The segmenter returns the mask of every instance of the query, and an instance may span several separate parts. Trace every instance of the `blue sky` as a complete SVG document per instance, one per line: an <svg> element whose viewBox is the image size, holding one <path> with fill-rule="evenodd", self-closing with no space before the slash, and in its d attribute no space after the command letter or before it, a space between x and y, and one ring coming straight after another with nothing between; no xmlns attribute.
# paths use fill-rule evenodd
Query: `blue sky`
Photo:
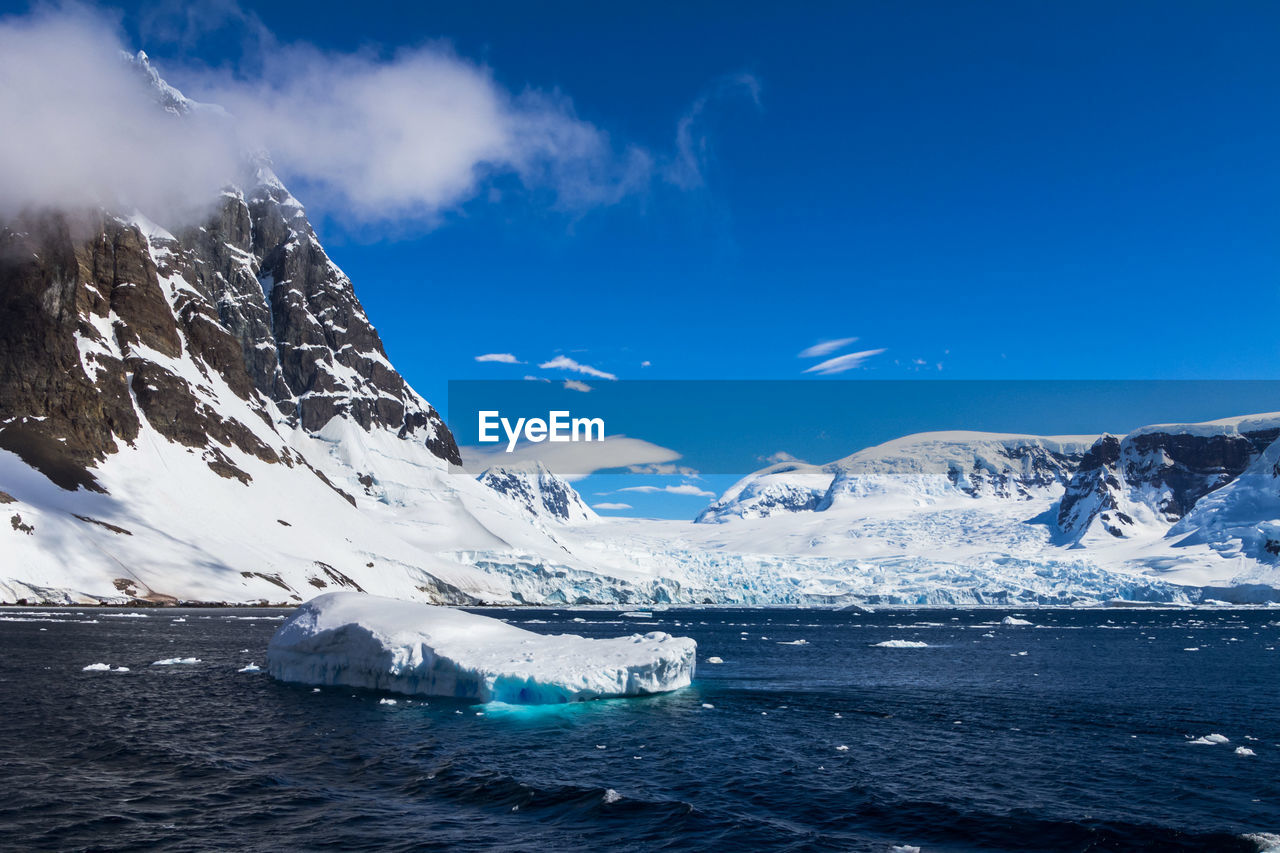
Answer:
<svg viewBox="0 0 1280 853"><path fill-rule="evenodd" d="M448 380L582 375L537 366L560 354L624 379L1181 378L1276 378L1280 305L1280 109L1280 6L1263 2L992 3L474 3L278 2L253 9L220 2L193 5L117 4L126 41L147 50L162 73L200 99L198 69L220 68L251 76L261 62L247 33L258 27L280 43L387 61L400 49L434 43L486 68L504 91L553 93L606 138L620 161L632 150L669 165L692 150L695 175L664 175L606 201L566 207L500 173L428 217L362 221L292 181L334 259L351 275L394 363L424 396L443 407ZM881 350L843 373L804 373L822 359L797 357L816 342L856 338L827 355ZM524 364L475 361L485 353L511 353Z"/></svg>

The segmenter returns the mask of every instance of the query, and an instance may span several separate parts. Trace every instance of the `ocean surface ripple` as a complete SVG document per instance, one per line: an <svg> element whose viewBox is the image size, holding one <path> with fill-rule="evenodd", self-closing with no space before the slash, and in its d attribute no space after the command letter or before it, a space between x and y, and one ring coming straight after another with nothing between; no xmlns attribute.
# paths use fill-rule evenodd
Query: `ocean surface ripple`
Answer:
<svg viewBox="0 0 1280 853"><path fill-rule="evenodd" d="M529 708L282 684L245 666L260 664L282 610L0 609L0 764L0 848L19 850L648 850L921 851L1258 851L1280 830L1280 614L1274 610L892 610L871 614L794 610L658 610L647 620L601 610L483 610L533 631L606 636L661 630L698 639L699 669L692 688L651 698ZM1011 615L1032 625L1002 624Z"/></svg>

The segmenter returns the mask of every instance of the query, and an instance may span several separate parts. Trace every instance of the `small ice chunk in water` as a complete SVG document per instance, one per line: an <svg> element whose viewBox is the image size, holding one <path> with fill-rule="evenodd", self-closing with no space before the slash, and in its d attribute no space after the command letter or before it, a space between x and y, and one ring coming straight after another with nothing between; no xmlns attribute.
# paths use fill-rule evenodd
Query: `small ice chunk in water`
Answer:
<svg viewBox="0 0 1280 853"><path fill-rule="evenodd" d="M890 848L890 853L921 853L922 848L918 846L908 845L896 845Z"/></svg>
<svg viewBox="0 0 1280 853"><path fill-rule="evenodd" d="M705 662L709 664L722 664L724 663L723 659L717 656L712 656L707 658Z"/></svg>
<svg viewBox="0 0 1280 853"><path fill-rule="evenodd" d="M202 662L199 658L187 657L183 658L175 657L154 661L152 665L157 666L184 665L198 664Z"/></svg>
<svg viewBox="0 0 1280 853"><path fill-rule="evenodd" d="M388 705L393 706L398 704L398 700L394 699L386 698L382 698L379 702L380 705Z"/></svg>
<svg viewBox="0 0 1280 853"><path fill-rule="evenodd" d="M927 643L920 641L892 639L872 644L872 647L885 648L924 648L929 647Z"/></svg>
<svg viewBox="0 0 1280 853"><path fill-rule="evenodd" d="M1217 733L1213 733L1208 735L1194 739L1189 741L1190 744L1201 745L1213 745L1229 743L1229 738Z"/></svg>
<svg viewBox="0 0 1280 853"><path fill-rule="evenodd" d="M615 803L621 800L622 796L614 789L606 789L606 790L603 796L603 802L607 804Z"/></svg>
<svg viewBox="0 0 1280 853"><path fill-rule="evenodd" d="M1256 845L1259 853L1276 853L1280 852L1280 834L1274 833L1250 833L1242 836Z"/></svg>
<svg viewBox="0 0 1280 853"><path fill-rule="evenodd" d="M238 670L239 673L254 673L261 672L261 668L255 663L251 663L246 666Z"/></svg>
<svg viewBox="0 0 1280 853"><path fill-rule="evenodd" d="M100 663L94 663L83 667L82 671L110 671L111 668L109 664L98 662Z"/></svg>
<svg viewBox="0 0 1280 853"><path fill-rule="evenodd" d="M704 709L714 709L714 705L710 703L702 703L701 707Z"/></svg>
<svg viewBox="0 0 1280 853"><path fill-rule="evenodd" d="M792 641L778 641L777 644L782 645L801 646L808 645L808 641L804 639L799 639Z"/></svg>
<svg viewBox="0 0 1280 853"><path fill-rule="evenodd" d="M1245 756L1255 756L1256 754L1252 749L1242 746L1238 746L1234 751L1236 755Z"/></svg>
<svg viewBox="0 0 1280 853"><path fill-rule="evenodd" d="M1033 624L1029 621L1011 616L1006 616L1001 620L1001 624L1007 626L1030 626Z"/></svg>
<svg viewBox="0 0 1280 853"><path fill-rule="evenodd" d="M846 752L850 749L847 745L838 745L836 748L837 751Z"/></svg>

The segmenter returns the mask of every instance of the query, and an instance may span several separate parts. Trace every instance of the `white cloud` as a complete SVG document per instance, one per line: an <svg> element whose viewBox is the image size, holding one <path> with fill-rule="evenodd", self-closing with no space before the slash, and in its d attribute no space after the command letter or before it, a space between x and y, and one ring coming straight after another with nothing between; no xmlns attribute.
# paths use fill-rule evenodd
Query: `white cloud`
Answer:
<svg viewBox="0 0 1280 853"><path fill-rule="evenodd" d="M539 461L550 470L570 481L578 480L597 471L611 469L626 469L633 465L660 464L680 459L681 453L643 440L620 435L609 435L602 441L583 442L535 443L520 441L511 453L505 452L505 443L465 446L460 448L464 470L477 474L492 466L512 468L525 467Z"/></svg>
<svg viewBox="0 0 1280 853"><path fill-rule="evenodd" d="M183 43L230 21L243 55L235 67L188 67L160 62L159 71L190 98L225 108L200 109L181 118L157 108L155 94L137 68L122 60L121 51L131 52L115 17L80 5L46 6L28 14L0 19L0 179L0 214L11 214L30 206L103 206L126 211L137 207L154 219L172 222L204 214L223 186L244 180L245 152L267 153L275 172L332 215L360 223L413 222L430 224L505 179L564 211L609 205L649 189L657 179L684 186L655 163L671 159L611 139L607 132L578 116L570 99L557 91L508 90L488 68L437 42L387 53L372 46L346 53L277 40L254 15L228 2L214 4L211 21L188 18L185 27L143 27L151 38Z"/></svg>
<svg viewBox="0 0 1280 853"><path fill-rule="evenodd" d="M651 361L647 360L641 362L640 367L642 368L646 368L651 366Z"/></svg>
<svg viewBox="0 0 1280 853"><path fill-rule="evenodd" d="M667 476L699 477L699 471L690 467L671 464L650 464L648 465L633 465L628 468L628 473Z"/></svg>
<svg viewBox="0 0 1280 853"><path fill-rule="evenodd" d="M554 369L574 371L586 375L608 380L616 380L617 376L588 365L582 364L573 359L566 356L560 355L538 366L543 369Z"/></svg>
<svg viewBox="0 0 1280 853"><path fill-rule="evenodd" d="M567 390L572 390L585 393L590 392L594 389L591 386L584 382L578 380L570 379L565 381L563 387Z"/></svg>
<svg viewBox="0 0 1280 853"><path fill-rule="evenodd" d="M859 339L855 337L845 338L821 341L807 348L799 353L797 357L802 358L812 358L826 356L853 343Z"/></svg>
<svg viewBox="0 0 1280 853"><path fill-rule="evenodd" d="M846 354L820 363L805 370L804 373L817 373L821 375L828 375L841 373L861 366L865 360L886 351L882 348Z"/></svg>
<svg viewBox="0 0 1280 853"><path fill-rule="evenodd" d="M633 509L631 505L625 503L613 502L600 502L592 505L592 509L609 511Z"/></svg>
<svg viewBox="0 0 1280 853"><path fill-rule="evenodd" d="M661 487L651 485L627 487L618 489L619 492L654 493L665 493L679 495L711 497L715 497L715 493L702 489L695 485L686 483L678 485L669 485Z"/></svg>
<svg viewBox="0 0 1280 853"><path fill-rule="evenodd" d="M475 357L475 361L480 362L489 362L511 364L524 364L511 353L487 353Z"/></svg>
<svg viewBox="0 0 1280 853"><path fill-rule="evenodd" d="M785 451L778 451L768 456L762 458L762 461L772 464L791 463L798 463L805 464L804 461Z"/></svg>
<svg viewBox="0 0 1280 853"><path fill-rule="evenodd" d="M215 111L199 111L182 119L159 108L143 74L124 60L116 22L104 14L83 7L55 8L44 8L26 16L0 19L0 111L5 127L0 140L0 214L10 215L33 206L82 207L105 206L124 211L143 207L153 219L173 219L204 214L227 181L241 169L239 146L225 117Z"/></svg>
<svg viewBox="0 0 1280 853"><path fill-rule="evenodd" d="M524 381L544 382L548 383L552 381L549 378L530 375L525 375L523 378Z"/></svg>

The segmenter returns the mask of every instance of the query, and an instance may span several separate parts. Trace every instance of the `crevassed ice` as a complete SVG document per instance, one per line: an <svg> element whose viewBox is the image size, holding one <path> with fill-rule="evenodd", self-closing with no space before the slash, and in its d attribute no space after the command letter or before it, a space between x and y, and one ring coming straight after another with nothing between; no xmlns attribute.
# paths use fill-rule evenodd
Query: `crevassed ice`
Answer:
<svg viewBox="0 0 1280 853"><path fill-rule="evenodd" d="M277 679L307 684L361 687L415 695L443 696L517 704L549 704L666 692L690 685L695 671L696 641L659 632L608 639L589 639L574 635L542 635L487 617L448 608L350 592L325 593L299 607L272 637L267 654L267 671Z"/></svg>

